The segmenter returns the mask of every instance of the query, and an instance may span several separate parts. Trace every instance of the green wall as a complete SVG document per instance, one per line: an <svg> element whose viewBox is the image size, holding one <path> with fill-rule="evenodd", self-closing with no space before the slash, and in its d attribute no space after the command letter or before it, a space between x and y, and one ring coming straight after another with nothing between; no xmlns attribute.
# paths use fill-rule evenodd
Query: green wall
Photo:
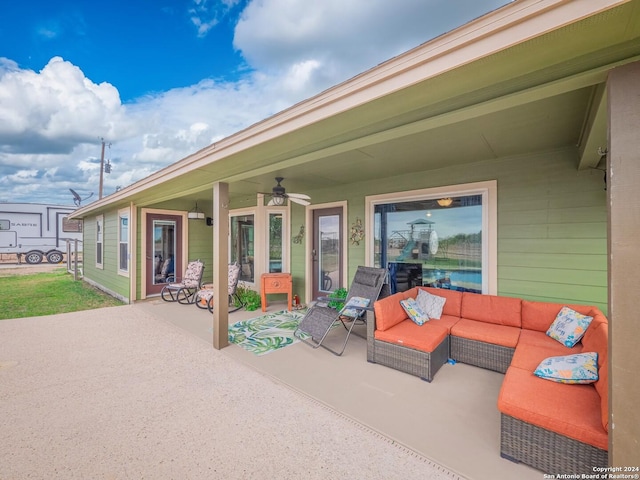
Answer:
<svg viewBox="0 0 640 480"><path fill-rule="evenodd" d="M336 188L308 192L314 204L344 200L348 201L348 226L352 225L358 217L364 221L365 196L386 193L491 180L497 180L498 190L498 294L545 301L596 305L605 312L607 307L607 221L606 198L602 172L594 170L578 171L575 148L557 151L506 158L427 171L412 172L394 177L345 185ZM304 283L304 246L293 244L291 249L295 280ZM359 247L349 244L349 279L353 278L357 266L365 264L365 247L362 241ZM292 235L298 230L304 214L296 211L292 218ZM370 234L369 226L365 225L366 236Z"/></svg>
<svg viewBox="0 0 640 480"><path fill-rule="evenodd" d="M83 279L97 286L110 294L114 294L124 301L129 301L129 277L118 274L118 261L117 257L118 247L118 210L104 213L103 232L103 268L96 267L96 216L84 218L83 247Z"/></svg>
<svg viewBox="0 0 640 480"><path fill-rule="evenodd" d="M592 170L577 171L577 152L572 148L556 151L505 158L432 170L407 172L393 177L353 183L329 189L308 191L314 205L345 200L348 205L348 226L352 225L358 218L365 220L365 196L492 180L497 180L498 252L497 266L498 294L552 302L596 305L606 313L607 303L607 222L606 195L601 171ZM104 270L95 269L95 231L93 218L88 218L85 229L85 276L112 291L128 297L128 278L117 275L117 211L105 214ZM212 281L212 250L213 228L206 226L206 222L190 220L188 224L189 234L189 260L199 258L205 262L204 282ZM290 247L294 292L303 297L305 289L305 240L299 244L291 242ZM352 279L358 265L365 265L365 241L358 246L348 244L348 278ZM305 209L294 203L291 207L291 237L298 235L301 225L305 225L305 238L310 229L305 223ZM154 208L186 211L194 206L183 200L153 205ZM138 210L138 259L141 245L141 218ZM369 226L365 225L365 235L370 235Z"/></svg>

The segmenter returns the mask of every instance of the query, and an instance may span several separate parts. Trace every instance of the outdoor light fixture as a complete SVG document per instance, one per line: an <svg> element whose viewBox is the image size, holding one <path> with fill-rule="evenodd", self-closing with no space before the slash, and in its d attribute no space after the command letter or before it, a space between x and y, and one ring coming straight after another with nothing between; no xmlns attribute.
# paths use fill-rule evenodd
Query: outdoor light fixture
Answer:
<svg viewBox="0 0 640 480"><path fill-rule="evenodd" d="M449 197L445 197L437 200L438 205L442 207L449 207L453 203L453 199Z"/></svg>
<svg viewBox="0 0 640 480"><path fill-rule="evenodd" d="M285 204L285 198L284 196L274 195L271 200L271 205L277 206L281 206Z"/></svg>
<svg viewBox="0 0 640 480"><path fill-rule="evenodd" d="M191 210L189 211L187 216L189 220L190 219L203 220L205 219L205 215L203 211L198 209L197 203L196 201L195 207Z"/></svg>

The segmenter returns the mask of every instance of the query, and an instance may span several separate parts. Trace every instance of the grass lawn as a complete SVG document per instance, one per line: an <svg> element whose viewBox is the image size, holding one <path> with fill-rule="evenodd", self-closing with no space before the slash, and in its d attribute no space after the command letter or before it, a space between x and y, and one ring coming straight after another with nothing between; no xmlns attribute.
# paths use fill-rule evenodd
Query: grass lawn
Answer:
<svg viewBox="0 0 640 480"><path fill-rule="evenodd" d="M65 268L48 273L38 273L22 275L15 275L0 277L0 291L2 295L0 299L0 319L18 318L70 312L113 306L122 305L122 302L81 281L74 281L73 276L67 273Z"/></svg>

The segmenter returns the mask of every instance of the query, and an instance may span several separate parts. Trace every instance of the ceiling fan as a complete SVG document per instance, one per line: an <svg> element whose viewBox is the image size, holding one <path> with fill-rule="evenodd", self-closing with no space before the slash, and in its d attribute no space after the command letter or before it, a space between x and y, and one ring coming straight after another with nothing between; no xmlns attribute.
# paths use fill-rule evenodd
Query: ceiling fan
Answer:
<svg viewBox="0 0 640 480"><path fill-rule="evenodd" d="M282 177L275 177L277 184L273 188L271 193L264 193L272 197L267 204L269 206L280 206L284 205L286 200L288 199L293 202L305 206L310 205L310 198L308 195L296 193L286 193L285 189L280 183L285 179Z"/></svg>

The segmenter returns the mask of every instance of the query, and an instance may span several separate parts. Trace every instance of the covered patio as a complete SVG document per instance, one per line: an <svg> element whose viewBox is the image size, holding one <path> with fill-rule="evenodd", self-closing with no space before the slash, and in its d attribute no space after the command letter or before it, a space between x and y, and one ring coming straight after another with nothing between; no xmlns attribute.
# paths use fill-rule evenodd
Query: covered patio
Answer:
<svg viewBox="0 0 640 480"><path fill-rule="evenodd" d="M282 213L286 253L281 267L292 274L294 287L305 303L315 298L313 226L315 210L340 208L343 231L362 221L364 235L361 243L350 243L346 234L341 241L343 266L338 278L345 287L359 265L375 266L378 203L447 198L483 189L483 293L599 306L610 317L610 414L617 419L609 435L611 465L631 465L639 436L635 400L640 393L629 365L637 365L635 343L634 272L640 271L640 257L635 246L640 225L637 218L639 166L637 140L640 106L640 1L575 2L519 0L405 53L183 159L157 173L77 211L90 225L98 217L116 223L122 210L131 216L131 268L118 278L102 265L93 269L92 248L87 249L86 279L119 294L131 302L154 302L146 263L153 257L147 233L153 215L173 215L183 219L181 260L203 258L217 298L226 298L227 262L232 259L233 222L250 216L255 226L250 264L251 286L258 288L260 275L268 270L268 215ZM312 203L306 207L289 203L275 211L266 198L277 177L283 177L287 191L308 194ZM202 315L210 324L212 346L226 352L229 316L223 302L217 302L213 316ZM212 222L189 222L187 213L197 205ZM441 381L466 370L466 365L444 366ZM97 241L91 228L85 228L85 246ZM290 383L305 382L303 375L290 372ZM344 389L324 388L337 399ZM356 397L367 397L364 383ZM289 350L306 355L301 345ZM380 375L397 375L380 369Z"/></svg>

